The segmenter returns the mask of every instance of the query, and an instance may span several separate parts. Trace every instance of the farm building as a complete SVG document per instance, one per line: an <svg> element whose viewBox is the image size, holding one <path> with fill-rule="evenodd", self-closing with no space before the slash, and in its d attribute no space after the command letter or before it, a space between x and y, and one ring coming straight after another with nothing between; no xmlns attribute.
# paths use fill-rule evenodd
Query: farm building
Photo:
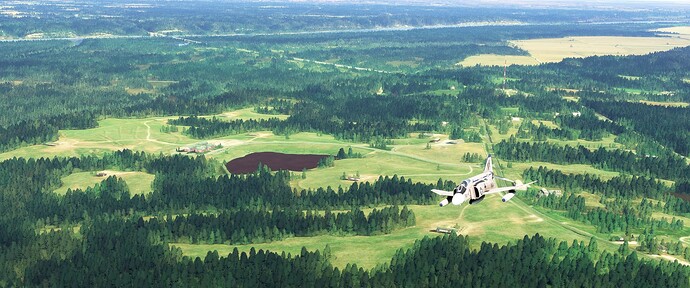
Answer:
<svg viewBox="0 0 690 288"><path fill-rule="evenodd" d="M187 147L180 147L176 149L177 152L198 153L203 153L211 151L219 147L207 142L201 142L189 146Z"/></svg>
<svg viewBox="0 0 690 288"><path fill-rule="evenodd" d="M550 195L553 194L557 197L562 197L563 193L561 190L547 190L546 188L542 188L539 193L538 196L539 197L545 197Z"/></svg>

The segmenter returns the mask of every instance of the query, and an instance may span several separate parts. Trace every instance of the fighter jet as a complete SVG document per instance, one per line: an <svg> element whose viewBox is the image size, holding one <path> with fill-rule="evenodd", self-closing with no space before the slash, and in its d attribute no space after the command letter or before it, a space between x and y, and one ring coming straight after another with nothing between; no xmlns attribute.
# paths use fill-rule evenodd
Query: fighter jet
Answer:
<svg viewBox="0 0 690 288"><path fill-rule="evenodd" d="M502 202L507 202L514 197L517 190L526 190L529 185L535 183L536 181L524 184L518 180L514 181L500 177L494 175L492 164L491 155L489 155L486 160L485 168L483 173L464 180L452 191L448 191L436 189L430 190L435 193L447 197L438 204L442 207L450 203L454 205L460 205L468 199L470 204L476 204L482 201L486 195L502 192L507 192L502 198ZM495 179L499 179L512 182L513 186L498 188Z"/></svg>

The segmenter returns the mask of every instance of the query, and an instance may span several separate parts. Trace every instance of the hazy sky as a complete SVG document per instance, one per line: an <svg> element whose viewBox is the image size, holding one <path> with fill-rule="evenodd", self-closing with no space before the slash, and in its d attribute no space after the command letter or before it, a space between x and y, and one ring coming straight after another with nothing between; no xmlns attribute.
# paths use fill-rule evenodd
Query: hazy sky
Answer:
<svg viewBox="0 0 690 288"><path fill-rule="evenodd" d="M625 8L652 8L683 7L690 7L690 0L396 0L300 0L293 0L290 2L303 2L358 3L369 3L392 4L390 5L400 4L441 5L483 6L506 6L549 7L589 8L596 7L604 8L608 7Z"/></svg>

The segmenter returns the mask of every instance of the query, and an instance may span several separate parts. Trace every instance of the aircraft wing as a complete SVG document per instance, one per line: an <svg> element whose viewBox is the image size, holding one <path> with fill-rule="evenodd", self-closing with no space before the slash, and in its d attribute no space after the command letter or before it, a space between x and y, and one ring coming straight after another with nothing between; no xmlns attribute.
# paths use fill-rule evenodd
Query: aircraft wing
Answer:
<svg viewBox="0 0 690 288"><path fill-rule="evenodd" d="M442 190L436 189L431 189L431 191L439 195L446 196L453 196L455 192Z"/></svg>
<svg viewBox="0 0 690 288"><path fill-rule="evenodd" d="M519 183L518 185L496 188L486 191L483 193L484 195L497 193L502 192L504 192L514 190L526 190L527 187L532 184L536 182L537 181L532 181L534 182L526 183L525 184Z"/></svg>

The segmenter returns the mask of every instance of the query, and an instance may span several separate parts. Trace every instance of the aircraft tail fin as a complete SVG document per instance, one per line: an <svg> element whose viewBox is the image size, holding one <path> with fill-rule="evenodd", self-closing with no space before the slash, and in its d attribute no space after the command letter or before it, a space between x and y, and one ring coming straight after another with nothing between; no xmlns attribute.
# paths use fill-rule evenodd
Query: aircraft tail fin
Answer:
<svg viewBox="0 0 690 288"><path fill-rule="evenodd" d="M489 154L486 160L485 168L484 172L493 172L492 160L492 156Z"/></svg>

